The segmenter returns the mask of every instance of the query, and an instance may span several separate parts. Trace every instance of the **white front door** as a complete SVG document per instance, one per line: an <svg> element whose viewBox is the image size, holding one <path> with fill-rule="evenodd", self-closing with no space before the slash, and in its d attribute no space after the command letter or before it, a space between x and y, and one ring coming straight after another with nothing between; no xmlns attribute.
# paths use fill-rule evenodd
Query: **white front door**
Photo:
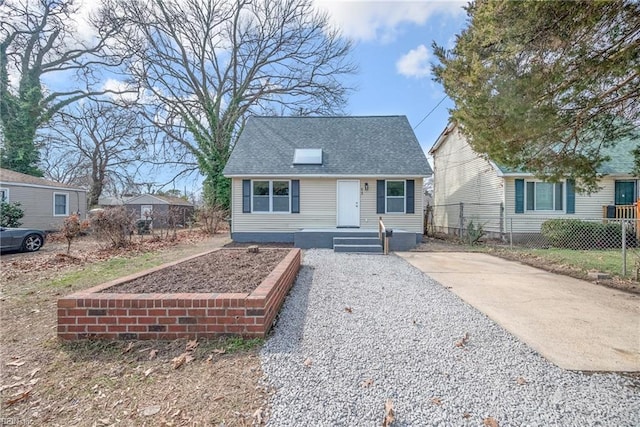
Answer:
<svg viewBox="0 0 640 427"><path fill-rule="evenodd" d="M339 180L337 183L337 227L360 227L360 182L357 180Z"/></svg>

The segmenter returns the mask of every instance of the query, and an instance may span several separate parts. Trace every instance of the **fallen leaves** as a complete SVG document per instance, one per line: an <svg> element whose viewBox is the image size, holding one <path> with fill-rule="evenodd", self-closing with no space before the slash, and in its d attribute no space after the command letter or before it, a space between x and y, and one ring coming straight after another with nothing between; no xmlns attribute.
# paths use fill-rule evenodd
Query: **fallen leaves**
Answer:
<svg viewBox="0 0 640 427"><path fill-rule="evenodd" d="M432 398L431 399L431 403L439 406L443 404L442 400L438 397L434 397Z"/></svg>
<svg viewBox="0 0 640 427"><path fill-rule="evenodd" d="M370 378L368 378L363 381L362 380L361 386L362 388L366 388L370 387L374 384L374 380Z"/></svg>
<svg viewBox="0 0 640 427"><path fill-rule="evenodd" d="M172 359L172 367L174 370L179 368L185 364L186 364L194 360L193 356L188 352L185 352L180 355Z"/></svg>
<svg viewBox="0 0 640 427"><path fill-rule="evenodd" d="M311 367L313 363L313 360L309 357L307 357L303 363L303 365L307 367Z"/></svg>
<svg viewBox="0 0 640 427"><path fill-rule="evenodd" d="M351 307L345 307L345 312L350 313L354 312L353 311Z"/></svg>
<svg viewBox="0 0 640 427"><path fill-rule="evenodd" d="M385 416L383 420L382 426L387 427L391 425L395 420L395 414L393 401L391 399L387 399L385 403Z"/></svg>
<svg viewBox="0 0 640 427"><path fill-rule="evenodd" d="M488 417L483 420L483 425L489 427L499 427L499 424L495 418L491 417Z"/></svg>
<svg viewBox="0 0 640 427"><path fill-rule="evenodd" d="M520 376L516 379L516 383L519 385L525 385L527 382L527 380L521 376Z"/></svg>
<svg viewBox="0 0 640 427"><path fill-rule="evenodd" d="M262 408L258 408L253 414L252 419L253 417L254 425L262 425L264 419L263 416L263 410Z"/></svg>
<svg viewBox="0 0 640 427"><path fill-rule="evenodd" d="M134 345L134 344L132 340L122 352L122 354L125 354L131 351Z"/></svg>
<svg viewBox="0 0 640 427"><path fill-rule="evenodd" d="M141 415L146 416L151 416L155 415L160 412L160 408L161 409L159 405L152 405L154 406L149 406L142 409L141 411Z"/></svg>
<svg viewBox="0 0 640 427"><path fill-rule="evenodd" d="M199 344L197 340L187 341L186 350L187 352L191 352L195 350L198 346Z"/></svg>
<svg viewBox="0 0 640 427"><path fill-rule="evenodd" d="M470 337L470 335L467 331L462 338L461 340L456 341L455 346L457 347L464 348L468 342Z"/></svg>
<svg viewBox="0 0 640 427"><path fill-rule="evenodd" d="M29 390L19 393L15 395L8 399L5 403L7 406L11 406L28 398L29 398L32 389L29 389Z"/></svg>

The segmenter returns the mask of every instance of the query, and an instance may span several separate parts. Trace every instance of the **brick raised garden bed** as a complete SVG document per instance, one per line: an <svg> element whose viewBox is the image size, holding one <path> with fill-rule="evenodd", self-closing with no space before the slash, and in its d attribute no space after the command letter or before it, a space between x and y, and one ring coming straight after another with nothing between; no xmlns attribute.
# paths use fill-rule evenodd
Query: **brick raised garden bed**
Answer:
<svg viewBox="0 0 640 427"><path fill-rule="evenodd" d="M213 251L177 262L168 264L81 291L58 300L58 337L65 340L88 339L166 339L212 337L234 335L248 337L264 337L269 330L299 270L301 261L301 250L296 248L291 250L269 275L250 293L144 293L140 294L108 293L108 288L127 282L170 266L206 255Z"/></svg>

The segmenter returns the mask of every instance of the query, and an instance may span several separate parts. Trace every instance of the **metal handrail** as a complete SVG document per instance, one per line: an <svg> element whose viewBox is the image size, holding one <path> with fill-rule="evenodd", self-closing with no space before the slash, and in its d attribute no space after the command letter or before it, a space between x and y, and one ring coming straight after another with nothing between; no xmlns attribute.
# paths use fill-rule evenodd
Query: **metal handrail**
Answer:
<svg viewBox="0 0 640 427"><path fill-rule="evenodd" d="M389 241L389 237L387 236L386 229L382 217L379 217L379 239L381 242L383 246L383 253L388 256Z"/></svg>

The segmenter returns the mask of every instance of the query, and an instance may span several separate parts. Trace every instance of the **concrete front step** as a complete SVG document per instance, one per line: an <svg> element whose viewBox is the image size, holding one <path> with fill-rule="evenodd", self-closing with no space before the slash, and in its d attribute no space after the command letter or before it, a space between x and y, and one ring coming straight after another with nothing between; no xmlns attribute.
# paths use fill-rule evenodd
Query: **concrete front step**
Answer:
<svg viewBox="0 0 640 427"><path fill-rule="evenodd" d="M334 252L353 253L383 253L382 245L378 244L334 244Z"/></svg>
<svg viewBox="0 0 640 427"><path fill-rule="evenodd" d="M380 240L376 237L333 237L333 245L380 245Z"/></svg>

